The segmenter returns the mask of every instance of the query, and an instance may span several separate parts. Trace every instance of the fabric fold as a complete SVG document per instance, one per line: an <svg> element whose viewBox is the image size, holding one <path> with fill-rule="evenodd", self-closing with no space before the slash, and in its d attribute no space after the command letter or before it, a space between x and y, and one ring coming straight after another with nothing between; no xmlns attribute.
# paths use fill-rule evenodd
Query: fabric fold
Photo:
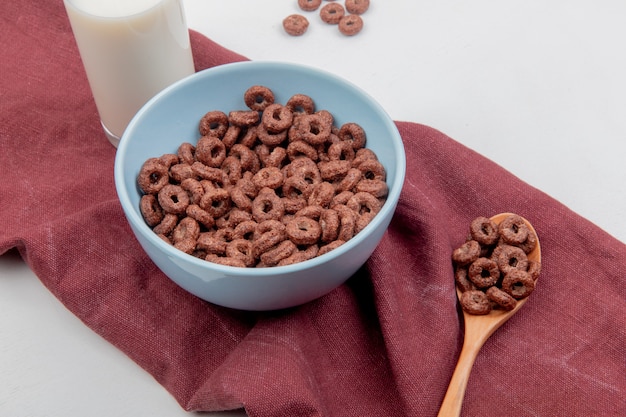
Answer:
<svg viewBox="0 0 626 417"><path fill-rule="evenodd" d="M570 416L626 416L625 381L626 323L626 246L557 201L436 129L409 121L397 121L408 159L406 180L394 219L374 255L348 282L320 299L283 311L255 313L226 309L200 300L176 286L154 266L133 237L117 199L113 179L114 150L104 135L61 0L45 2L18 0L1 4L0 111L0 255L16 247L43 284L78 318L153 375L187 411L217 411L244 407L249 416L323 416L436 415L461 350L463 326L455 296L450 251L465 239L471 218L515 211L531 221L541 238L543 269L537 289L525 307L488 340L476 362L466 393L463 415ZM191 30L196 70L247 59Z"/></svg>

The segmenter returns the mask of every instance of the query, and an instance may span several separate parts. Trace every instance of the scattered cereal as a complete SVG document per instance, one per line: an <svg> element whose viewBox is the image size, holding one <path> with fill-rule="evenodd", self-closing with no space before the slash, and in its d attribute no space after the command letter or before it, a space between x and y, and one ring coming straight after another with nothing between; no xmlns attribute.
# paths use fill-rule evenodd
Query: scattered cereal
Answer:
<svg viewBox="0 0 626 417"><path fill-rule="evenodd" d="M293 14L286 17L283 21L283 27L286 32L290 35L295 36L300 36L304 34L307 30L309 25L308 19L301 15L297 14Z"/></svg>

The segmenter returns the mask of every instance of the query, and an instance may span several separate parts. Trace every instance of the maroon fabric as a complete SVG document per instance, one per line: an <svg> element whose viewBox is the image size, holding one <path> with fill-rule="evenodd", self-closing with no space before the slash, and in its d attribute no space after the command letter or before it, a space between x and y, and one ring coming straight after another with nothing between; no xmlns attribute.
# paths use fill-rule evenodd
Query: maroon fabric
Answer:
<svg viewBox="0 0 626 417"><path fill-rule="evenodd" d="M188 410L223 410L244 407L250 416L435 416L444 395L462 344L462 327L457 308L450 259L451 249L462 241L471 218L510 210L529 218L539 233L543 251L543 271L537 290L523 309L491 337L479 355L469 381L463 411L465 416L625 416L626 383L626 246L548 196L436 130L416 123L398 122L409 161L405 185L391 229L366 265L342 287L318 300L296 308L268 313L239 312L211 305L179 289L151 263L132 236L116 196L113 179L114 148L105 139L61 0L18 0L0 2L0 177L0 255L15 247L45 286L81 320L152 374ZM197 69L245 59L192 32Z"/></svg>

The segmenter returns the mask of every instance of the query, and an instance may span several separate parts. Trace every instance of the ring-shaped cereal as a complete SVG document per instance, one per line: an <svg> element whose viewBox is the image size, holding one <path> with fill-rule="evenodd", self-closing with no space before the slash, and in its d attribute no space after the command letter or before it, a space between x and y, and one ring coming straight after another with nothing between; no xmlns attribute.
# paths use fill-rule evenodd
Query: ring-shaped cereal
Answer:
<svg viewBox="0 0 626 417"><path fill-rule="evenodd" d="M189 165L193 164L195 160L195 147L191 143L185 142L179 146L177 150L177 154L181 163L185 163Z"/></svg>
<svg viewBox="0 0 626 417"><path fill-rule="evenodd" d="M519 247L526 253L528 254L534 250L537 245L537 237L534 232L530 229L526 240L523 242L517 245Z"/></svg>
<svg viewBox="0 0 626 417"><path fill-rule="evenodd" d="M459 289L463 292L471 290L476 290L476 286L469 280L468 273L468 269L464 266L457 266L454 272L455 282Z"/></svg>
<svg viewBox="0 0 626 417"><path fill-rule="evenodd" d="M207 180L214 184L224 185L228 183L228 178L224 172L220 168L210 167L200 162L194 162L191 166L194 174L202 180Z"/></svg>
<svg viewBox="0 0 626 417"><path fill-rule="evenodd" d="M284 167L284 172L287 177L299 176L305 180L310 184L316 184L322 181L322 176L318 166L314 161L307 158L297 158Z"/></svg>
<svg viewBox="0 0 626 417"><path fill-rule="evenodd" d="M235 144L230 151L229 156L239 159L241 166L243 170L252 171L259 163L258 158L254 151L247 147L241 144Z"/></svg>
<svg viewBox="0 0 626 417"><path fill-rule="evenodd" d="M313 114L315 111L315 104L313 100L310 96L303 94L295 94L287 101L286 105L295 115L304 114Z"/></svg>
<svg viewBox="0 0 626 417"><path fill-rule="evenodd" d="M470 224L470 232L472 239L477 241L482 245L490 246L496 244L499 238L498 225L492 220L483 216L481 216L474 219Z"/></svg>
<svg viewBox="0 0 626 417"><path fill-rule="evenodd" d="M251 241L244 239L235 239L227 243L226 250L225 252L227 257L237 259L243 262L246 267L251 267L256 264L256 260L253 254L253 246Z"/></svg>
<svg viewBox="0 0 626 417"><path fill-rule="evenodd" d="M369 8L370 4L370 0L345 0L345 6L347 11L352 14L359 15L365 13Z"/></svg>
<svg viewBox="0 0 626 417"><path fill-rule="evenodd" d="M347 141L340 141L330 145L328 149L328 156L330 160L344 160L353 161L356 154L351 142Z"/></svg>
<svg viewBox="0 0 626 417"><path fill-rule="evenodd" d="M329 207L335 194L335 189L331 183L325 181L314 184L311 193L308 198L308 204L326 208Z"/></svg>
<svg viewBox="0 0 626 417"><path fill-rule="evenodd" d="M200 181L194 178L187 178L180 182L180 186L189 194L190 198L190 204L198 204L202 197L204 193L204 189Z"/></svg>
<svg viewBox="0 0 626 417"><path fill-rule="evenodd" d="M502 280L502 290L504 291L516 299L521 299L530 295L534 290L535 286L535 282L528 272L518 269L514 269L507 273Z"/></svg>
<svg viewBox="0 0 626 417"><path fill-rule="evenodd" d="M528 259L526 253L521 248L509 245L498 245L494 250L491 257L497 263L499 268L503 274L506 274L513 270L520 269L518 270L527 271L528 267Z"/></svg>
<svg viewBox="0 0 626 417"><path fill-rule="evenodd" d="M501 236L504 242L511 245L515 245L520 244L527 240L530 230L522 217L517 215L510 215L500 222L498 229Z"/></svg>
<svg viewBox="0 0 626 417"><path fill-rule="evenodd" d="M157 194L163 187L169 183L169 171L167 166L158 158L150 158L144 162L138 176L137 182L141 190L146 194Z"/></svg>
<svg viewBox="0 0 626 417"><path fill-rule="evenodd" d="M233 204L240 209L250 212L252 211L252 200L245 192L242 187L236 186L230 189L230 197Z"/></svg>
<svg viewBox="0 0 626 417"><path fill-rule="evenodd" d="M338 137L343 141L347 141L352 144L352 146L355 151L364 148L366 143L366 135L364 130L359 124L351 122L347 122L341 126L338 133Z"/></svg>
<svg viewBox="0 0 626 417"><path fill-rule="evenodd" d="M316 244L308 246L305 250L297 250L289 256L279 261L278 265L280 266L289 265L305 261L316 257L319 251L319 246Z"/></svg>
<svg viewBox="0 0 626 417"><path fill-rule="evenodd" d="M341 19L345 14L345 9L341 4L337 3L327 3L320 11L320 16L322 21L329 24L338 24Z"/></svg>
<svg viewBox="0 0 626 417"><path fill-rule="evenodd" d="M243 128L239 136L237 143L247 147L247 148L252 149L258 142L258 125L250 125L252 126L247 126Z"/></svg>
<svg viewBox="0 0 626 417"><path fill-rule="evenodd" d="M225 189L219 188L215 188L215 190L206 191L198 205L216 219L223 216L230 210L232 201L230 197L230 193Z"/></svg>
<svg viewBox="0 0 626 417"><path fill-rule="evenodd" d="M516 299L509 294L502 290L496 286L492 286L486 290L486 294L489 300L495 303L501 308L506 311L510 311L514 309L517 304Z"/></svg>
<svg viewBox="0 0 626 417"><path fill-rule="evenodd" d="M270 132L266 129L264 125L258 125L256 129L257 133L258 140L262 143L271 147L278 146L287 139L288 130L283 131L275 133Z"/></svg>
<svg viewBox="0 0 626 417"><path fill-rule="evenodd" d="M255 234L257 235L253 239L253 249L254 255L258 258L262 254L286 239L286 227L280 220L266 220L258 223Z"/></svg>
<svg viewBox="0 0 626 417"><path fill-rule="evenodd" d="M215 219L208 212L203 209L197 204L190 204L185 211L188 217L195 219L199 223L203 225L207 229L211 229L215 224Z"/></svg>
<svg viewBox="0 0 626 417"><path fill-rule="evenodd" d="M295 213L295 217L301 216L310 218L314 220L319 221L325 209L319 206L315 205L309 205Z"/></svg>
<svg viewBox="0 0 626 417"><path fill-rule="evenodd" d="M168 168L180 162L177 154L166 153L159 157L159 160Z"/></svg>
<svg viewBox="0 0 626 417"><path fill-rule="evenodd" d="M348 241L353 237L355 233L356 221L356 213L344 205L338 205L333 207L334 210L338 212L340 220L340 226L338 232L338 240Z"/></svg>
<svg viewBox="0 0 626 417"><path fill-rule="evenodd" d="M335 188L337 193L345 191L350 191L354 189L358 184L361 180L362 174L360 170L356 168L350 168L344 177L336 184Z"/></svg>
<svg viewBox="0 0 626 417"><path fill-rule="evenodd" d="M321 4L322 0L298 0L298 4L301 9L305 11L314 11L318 9Z"/></svg>
<svg viewBox="0 0 626 417"><path fill-rule="evenodd" d="M357 150L356 149L354 161L353 159L352 161L352 165L353 167L357 167L363 162L367 160L378 160L377 156L376 155L371 149L367 148L361 148Z"/></svg>
<svg viewBox="0 0 626 417"><path fill-rule="evenodd" d="M234 228L233 239L240 239L253 240L255 234L257 230L258 223L253 220L246 220L236 225Z"/></svg>
<svg viewBox="0 0 626 417"><path fill-rule="evenodd" d="M254 151L259 159L265 167L271 166L280 168L283 164L283 162L287 157L287 153L286 148L278 146L272 148L264 144L261 144L255 147Z"/></svg>
<svg viewBox="0 0 626 417"><path fill-rule="evenodd" d="M229 122L228 117L224 112L218 110L214 110L205 114L201 119L199 125L199 131L202 136L213 136L221 139L226 132L229 126Z"/></svg>
<svg viewBox="0 0 626 417"><path fill-rule="evenodd" d="M293 112L287 107L277 103L273 103L264 110L261 118L263 127L270 133L278 133L286 130L292 125L293 119Z"/></svg>
<svg viewBox="0 0 626 417"><path fill-rule="evenodd" d="M303 140L297 140L289 143L286 149L287 155L291 161L292 161L298 158L305 157L315 161L318 159L318 151L311 145Z"/></svg>
<svg viewBox="0 0 626 417"><path fill-rule="evenodd" d="M273 92L268 88L264 86L259 85L255 85L247 89L244 95L244 101L247 107L255 111L263 111L269 105L274 103L275 98Z"/></svg>
<svg viewBox="0 0 626 417"><path fill-rule="evenodd" d="M339 230L341 225L341 222L338 211L331 209L325 209L322 213L319 219L319 223L321 228L321 234L320 239L322 242L329 243L334 241L338 239L339 234Z"/></svg>
<svg viewBox="0 0 626 417"><path fill-rule="evenodd" d="M284 181L284 176L280 169L276 167L271 166L260 169L253 177L252 180L256 188L260 190L261 189L267 187L267 188L276 189L282 186Z"/></svg>
<svg viewBox="0 0 626 417"><path fill-rule="evenodd" d="M196 146L196 150L195 154L198 161L209 167L220 168L227 155L226 148L222 140L214 136L202 136L199 140Z"/></svg>
<svg viewBox="0 0 626 417"><path fill-rule="evenodd" d="M317 256L320 256L325 254L339 247L345 243L345 241L340 240L336 240L334 241L329 243L325 245L320 247Z"/></svg>
<svg viewBox="0 0 626 417"><path fill-rule="evenodd" d="M294 214L300 210L304 209L307 205L307 200L302 196L297 196L293 197L286 197L280 198L283 202L285 209L285 214ZM288 218L284 218L285 221L288 221Z"/></svg>
<svg viewBox="0 0 626 417"><path fill-rule="evenodd" d="M310 217L300 216L296 216L286 224L286 232L289 239L297 245L311 245L316 243L319 239L321 235L321 228L318 222Z"/></svg>
<svg viewBox="0 0 626 417"><path fill-rule="evenodd" d="M252 202L252 217L259 223L269 220L279 220L285 215L285 208L284 203L281 199L275 192L275 191L269 188L263 188Z"/></svg>
<svg viewBox="0 0 626 417"><path fill-rule="evenodd" d="M371 194L364 192L357 192L350 198L346 204L346 206L358 214L361 215L369 213L376 214L379 212L382 207L382 202Z"/></svg>
<svg viewBox="0 0 626 417"><path fill-rule="evenodd" d="M140 202L140 211L145 221L148 226L153 227L160 223L163 219L164 215L163 211L159 204L156 196L152 194L146 194L141 197Z"/></svg>
<svg viewBox="0 0 626 417"><path fill-rule="evenodd" d="M350 191L344 191L335 195L332 200L330 204L331 209L332 208L338 205L345 205L354 194L354 192Z"/></svg>
<svg viewBox="0 0 626 417"><path fill-rule="evenodd" d="M224 256L220 256L216 254L208 253L205 258L206 261L226 266L235 267L239 267L243 268L246 267L245 263L241 259Z"/></svg>
<svg viewBox="0 0 626 417"><path fill-rule="evenodd" d="M318 165L319 171L322 179L328 181L340 181L347 174L351 167L350 161L342 160L334 160L336 161L320 162Z"/></svg>
<svg viewBox="0 0 626 417"><path fill-rule="evenodd" d="M329 124L326 118L322 117L319 113L315 113L298 116L289 130L289 139L292 141L299 140L303 140L312 145L320 145L326 143L330 137L331 129L332 124Z"/></svg>
<svg viewBox="0 0 626 417"><path fill-rule="evenodd" d="M169 171L170 177L176 181L176 182L181 183L187 179L195 179L196 175L191 165L184 163L179 163L170 167Z"/></svg>
<svg viewBox="0 0 626 417"><path fill-rule="evenodd" d="M485 315L490 313L492 309L489 300L484 292L479 290L469 290L462 293L459 300L463 310L471 314L478 315Z"/></svg>
<svg viewBox="0 0 626 417"><path fill-rule="evenodd" d="M366 192L378 198L385 198L388 194L389 189L385 181L374 179L363 179L357 183L354 189L355 192Z"/></svg>
<svg viewBox="0 0 626 417"><path fill-rule="evenodd" d="M482 289L491 287L497 283L500 277L500 271L496 262L490 259L484 257L480 257L470 264L468 270L468 276L471 282L477 287Z"/></svg>
<svg viewBox="0 0 626 417"><path fill-rule="evenodd" d="M363 179L373 179L382 181L386 181L386 172L384 167L379 161L375 160L368 160L362 162L358 167L363 174Z"/></svg>
<svg viewBox="0 0 626 417"><path fill-rule="evenodd" d="M232 156L227 156L224 160L221 166L222 170L226 175L230 184L237 184L243 175L243 169L241 161L238 157Z"/></svg>
<svg viewBox="0 0 626 417"><path fill-rule="evenodd" d="M191 217L184 217L179 221L177 225L172 232L172 241L175 243L184 241L189 239L195 242L198 238L200 234L200 225L196 220Z"/></svg>
<svg viewBox="0 0 626 417"><path fill-rule="evenodd" d="M230 124L226 132L221 140L224 145L226 149L230 149L239 139L240 135L241 135L242 127L232 124Z"/></svg>
<svg viewBox="0 0 626 417"><path fill-rule="evenodd" d="M469 265L480 257L481 251L481 247L479 243L473 240L469 240L464 243L453 251L452 255L452 259L455 264L460 265Z"/></svg>
<svg viewBox="0 0 626 417"><path fill-rule="evenodd" d="M244 127L251 126L257 124L260 120L260 116L258 111L250 110L237 110L229 112L228 118L230 123L235 126Z"/></svg>
<svg viewBox="0 0 626 417"><path fill-rule="evenodd" d="M279 243L275 246L265 251L259 255L261 262L264 266L273 266L278 265L282 260L286 259L296 252L297 252L297 246L291 241L287 239Z"/></svg>
<svg viewBox="0 0 626 417"><path fill-rule="evenodd" d="M158 201L164 212L174 214L182 214L190 203L190 199L188 194L181 186L173 184L167 184L158 192Z"/></svg>
<svg viewBox="0 0 626 417"><path fill-rule="evenodd" d="M178 222L178 215L171 213L166 213L163 218L161 222L153 228L153 232L158 235L163 235L167 236L173 231L176 226Z"/></svg>
<svg viewBox="0 0 626 417"><path fill-rule="evenodd" d="M247 211L241 209L237 207L233 207L227 214L215 220L215 224L217 228L234 228L239 224L243 222L248 221L253 219L251 213Z"/></svg>
<svg viewBox="0 0 626 417"><path fill-rule="evenodd" d="M313 185L307 181L303 176L295 175L285 179L282 188L282 193L285 198L302 198L306 201L311 194L313 189Z"/></svg>
<svg viewBox="0 0 626 417"><path fill-rule="evenodd" d="M355 35L361 31L363 27L363 22L362 18L358 15L353 14L349 14L342 17L338 25L339 31L343 34L347 36L351 36Z"/></svg>

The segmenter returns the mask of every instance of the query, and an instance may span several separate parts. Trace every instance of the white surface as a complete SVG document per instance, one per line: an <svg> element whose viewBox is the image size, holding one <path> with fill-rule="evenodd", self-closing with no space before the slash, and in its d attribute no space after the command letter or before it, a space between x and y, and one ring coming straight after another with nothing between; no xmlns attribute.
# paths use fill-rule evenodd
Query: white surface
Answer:
<svg viewBox="0 0 626 417"><path fill-rule="evenodd" d="M319 66L351 80L377 98L394 119L428 124L490 158L626 242L626 141L626 57L624 53L626 2L619 0L588 1L574 0L492 2L374 0L365 16L365 30L353 38L344 37L318 20L316 13L306 13L311 21L308 33L298 39L287 36L281 29L282 18L297 11L296 0L231 0L227 1L185 0L188 24L224 46L252 59L282 60ZM17 417L132 416L187 416L167 392L134 363L89 330L46 291L32 273L13 253L0 257L0 414Z"/></svg>

